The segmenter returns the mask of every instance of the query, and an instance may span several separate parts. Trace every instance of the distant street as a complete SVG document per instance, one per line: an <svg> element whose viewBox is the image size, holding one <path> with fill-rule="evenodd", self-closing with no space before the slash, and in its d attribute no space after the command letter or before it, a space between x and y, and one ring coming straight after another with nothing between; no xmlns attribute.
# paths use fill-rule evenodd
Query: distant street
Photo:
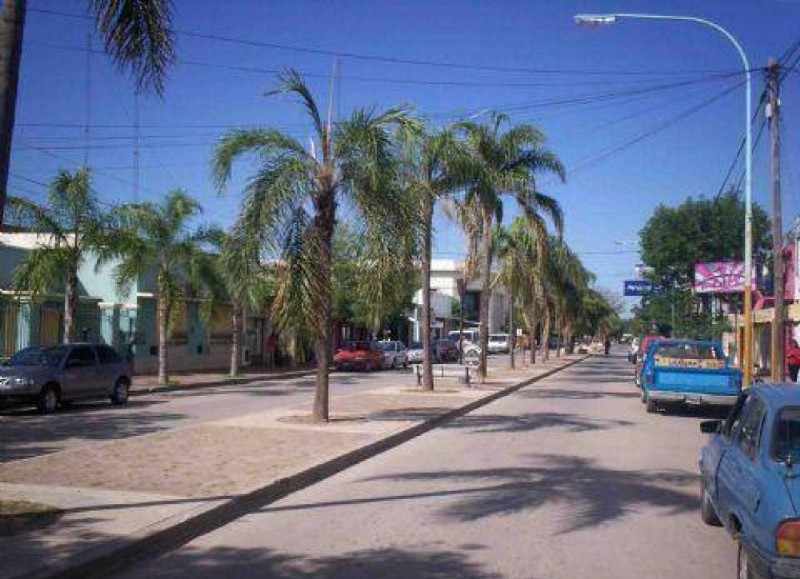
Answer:
<svg viewBox="0 0 800 579"><path fill-rule="evenodd" d="M735 545L721 529L706 527L699 519L696 457L702 441L697 413L646 415L620 347L617 357L596 357L530 387L194 541L176 551L127 571L125 577L220 577L333 578L424 577L474 579L493 578L714 579L735 575Z"/></svg>

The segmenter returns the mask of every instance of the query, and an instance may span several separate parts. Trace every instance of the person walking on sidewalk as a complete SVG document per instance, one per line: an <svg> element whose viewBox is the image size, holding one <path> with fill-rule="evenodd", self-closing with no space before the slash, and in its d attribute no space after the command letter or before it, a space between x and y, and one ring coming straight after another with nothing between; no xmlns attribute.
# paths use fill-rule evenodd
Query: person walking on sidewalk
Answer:
<svg viewBox="0 0 800 579"><path fill-rule="evenodd" d="M790 377L792 382L797 382L798 374L798 369L800 369L800 348L796 339L792 339L786 352L786 356Z"/></svg>
<svg viewBox="0 0 800 579"><path fill-rule="evenodd" d="M605 355L608 356L610 352L611 343L610 338L606 335L604 342L604 347Z"/></svg>
<svg viewBox="0 0 800 579"><path fill-rule="evenodd" d="M277 339L274 333L270 333L265 343L265 352L267 369L270 371L274 370L275 366L275 355L277 348Z"/></svg>

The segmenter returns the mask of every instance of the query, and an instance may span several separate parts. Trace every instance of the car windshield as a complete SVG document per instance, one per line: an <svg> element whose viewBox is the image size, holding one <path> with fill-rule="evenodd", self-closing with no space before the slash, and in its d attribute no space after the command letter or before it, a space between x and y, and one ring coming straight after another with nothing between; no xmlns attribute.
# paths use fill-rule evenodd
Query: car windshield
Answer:
<svg viewBox="0 0 800 579"><path fill-rule="evenodd" d="M490 341L506 341L507 339L507 335L501 334L492 334L488 337Z"/></svg>
<svg viewBox="0 0 800 579"><path fill-rule="evenodd" d="M423 347L421 342L411 342L410 347L410 349L422 349Z"/></svg>
<svg viewBox="0 0 800 579"><path fill-rule="evenodd" d="M790 458L795 463L800 461L800 406L784 407L779 414L774 433L772 446L774 459L778 461L785 461Z"/></svg>
<svg viewBox="0 0 800 579"><path fill-rule="evenodd" d="M394 349L394 342L379 342L377 345L379 349L385 351Z"/></svg>
<svg viewBox="0 0 800 579"><path fill-rule="evenodd" d="M12 367L29 366L58 366L67 351L65 347L58 346L58 347L43 348L35 347L24 349L18 352L8 360L7 365Z"/></svg>
<svg viewBox="0 0 800 579"><path fill-rule="evenodd" d="M351 351L362 350L366 350L370 349L370 344L367 342L357 341L359 342L348 342L345 347L345 349Z"/></svg>

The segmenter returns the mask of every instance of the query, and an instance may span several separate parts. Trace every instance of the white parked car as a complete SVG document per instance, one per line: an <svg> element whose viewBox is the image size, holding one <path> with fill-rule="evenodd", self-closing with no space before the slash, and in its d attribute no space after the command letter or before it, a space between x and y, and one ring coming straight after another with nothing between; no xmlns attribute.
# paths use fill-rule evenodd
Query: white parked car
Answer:
<svg viewBox="0 0 800 579"><path fill-rule="evenodd" d="M378 348L383 351L384 360L383 365L387 368L407 367L408 362L407 357L407 350L405 345L400 341L382 341L377 343Z"/></svg>
<svg viewBox="0 0 800 579"><path fill-rule="evenodd" d="M488 342L488 353L509 353L510 349L509 342L509 335L504 333L499 333L497 334L490 334Z"/></svg>

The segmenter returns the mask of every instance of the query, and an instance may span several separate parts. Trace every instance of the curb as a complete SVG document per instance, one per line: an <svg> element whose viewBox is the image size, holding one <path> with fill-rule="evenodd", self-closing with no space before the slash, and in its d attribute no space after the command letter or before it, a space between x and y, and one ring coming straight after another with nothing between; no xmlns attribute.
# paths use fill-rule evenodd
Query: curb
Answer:
<svg viewBox="0 0 800 579"><path fill-rule="evenodd" d="M192 384L143 387L131 390L129 396L133 397L156 393L180 391L190 390L230 385L240 385L249 384L255 382L266 382L275 381L283 379L290 379L307 376L314 375L317 370L302 370L300 371L295 371L246 377L226 378ZM134 382L136 378L134 375Z"/></svg>
<svg viewBox="0 0 800 579"><path fill-rule="evenodd" d="M290 476L272 482L260 488L211 507L203 506L194 511L186 512L165 519L147 528L142 535L133 539L121 538L104 553L88 560L71 565L67 562L59 569L49 568L27 576L31 579L81 579L104 576L132 564L141 559L154 557L179 547L198 537L213 531L245 515L332 476L348 468L400 445L438 427L443 424L509 395L527 386L584 361L590 356L583 356L560 366L444 413Z"/></svg>

